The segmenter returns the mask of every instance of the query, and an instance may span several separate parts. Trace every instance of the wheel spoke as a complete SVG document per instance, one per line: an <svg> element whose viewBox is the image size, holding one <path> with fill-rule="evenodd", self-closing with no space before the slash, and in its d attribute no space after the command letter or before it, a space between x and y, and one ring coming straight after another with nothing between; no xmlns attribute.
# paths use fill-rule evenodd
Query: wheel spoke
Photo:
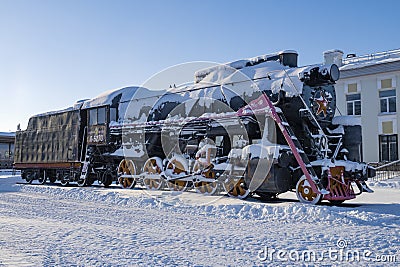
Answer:
<svg viewBox="0 0 400 267"><path fill-rule="evenodd" d="M237 180L228 178L229 180L224 182L223 185L223 186L225 190L229 196L236 197L241 199L245 199L250 193L250 190L245 188L243 188L242 184L244 183L244 179L242 178Z"/></svg>

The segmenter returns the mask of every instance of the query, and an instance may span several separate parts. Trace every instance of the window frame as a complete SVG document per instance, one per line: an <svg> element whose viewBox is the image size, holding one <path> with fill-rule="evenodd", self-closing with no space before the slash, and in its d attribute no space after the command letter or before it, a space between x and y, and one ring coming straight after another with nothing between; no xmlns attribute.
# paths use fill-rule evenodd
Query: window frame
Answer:
<svg viewBox="0 0 400 267"><path fill-rule="evenodd" d="M108 122L109 121L108 110L107 106L99 106L101 107L97 107L89 109L88 110L88 126L102 125L106 125ZM98 112L101 111L104 110L103 117L101 117L98 115L102 113Z"/></svg>
<svg viewBox="0 0 400 267"><path fill-rule="evenodd" d="M359 92L357 93L346 94L346 110L347 115L352 116L361 116L362 112L361 99L361 93ZM357 95L359 95L359 99L356 99L348 100L349 97L353 97ZM356 114L356 106L357 102L359 105L359 114ZM351 106L351 111L350 113L349 107L349 103Z"/></svg>
<svg viewBox="0 0 400 267"><path fill-rule="evenodd" d="M397 99L397 93L395 88L384 88L386 89L379 90L378 94L379 98L380 108L380 113L383 114L392 113L396 113L397 111L397 107L396 103ZM381 93L388 92L393 90L394 94L395 95L385 96L381 96ZM394 111L391 111L390 109L391 105L391 99L393 100L394 98ZM383 111L383 108L385 105L385 111ZM386 104L382 105L382 101Z"/></svg>
<svg viewBox="0 0 400 267"><path fill-rule="evenodd" d="M345 87L344 88L344 92L346 95L349 94L354 94L361 93L361 81L359 80L349 80L344 83ZM350 85L354 85L352 84L356 84L356 89L355 93L354 91L349 91L349 89Z"/></svg>
<svg viewBox="0 0 400 267"><path fill-rule="evenodd" d="M379 152L379 159L381 162L384 161L390 161L388 162L394 161L399 159L398 148L398 134L382 134L378 136ZM395 140L391 140L391 136L395 138ZM394 147L394 152L393 150Z"/></svg>

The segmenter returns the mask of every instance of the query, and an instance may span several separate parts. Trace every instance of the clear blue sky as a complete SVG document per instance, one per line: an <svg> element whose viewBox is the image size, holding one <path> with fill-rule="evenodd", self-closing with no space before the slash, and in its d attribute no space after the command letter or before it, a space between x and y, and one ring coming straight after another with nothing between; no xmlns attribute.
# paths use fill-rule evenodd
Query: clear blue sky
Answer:
<svg viewBox="0 0 400 267"><path fill-rule="evenodd" d="M0 0L0 87L2 108L0 118L0 131L15 131L18 122L24 129L30 116L38 113L70 107L77 99L94 97L104 91L129 85L140 85L154 74L172 65L193 61L225 62L288 49L298 50L299 55L299 66L322 62L322 51L338 48L347 53L363 54L400 48L400 6L399 1L290 1L286 0L268 1L248 1L216 0L186 1L182 0L102 1L75 0L70 1L12 0Z"/></svg>

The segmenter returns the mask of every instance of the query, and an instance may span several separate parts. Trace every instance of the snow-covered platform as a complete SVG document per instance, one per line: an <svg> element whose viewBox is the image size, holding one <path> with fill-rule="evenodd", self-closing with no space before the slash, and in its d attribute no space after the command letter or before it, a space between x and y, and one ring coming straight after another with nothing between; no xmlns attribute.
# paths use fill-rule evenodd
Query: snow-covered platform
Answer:
<svg viewBox="0 0 400 267"><path fill-rule="evenodd" d="M240 200L223 196L204 196L190 192L180 193L165 191L147 191L142 189L124 190L115 186L108 189L96 186L85 188L15 184L23 181L17 176L0 176L0 265L23 266L77 265L82 266L241 266L268 265L292 266L305 264L322 265L327 264L351 266L356 263L349 258L333 259L323 252L331 250L365 253L369 256L360 256L361 265L377 264L377 256L394 255L396 260L400 262L400 179L370 183L375 194L364 194L340 207L328 205L315 206L298 203L294 192L281 195L279 200L267 203L256 199ZM286 260L279 259L273 250L286 252ZM314 252L317 258L303 259L301 254ZM393 262L383 262L381 257L378 265L392 266ZM299 258L289 258L291 252L293 257L300 254Z"/></svg>

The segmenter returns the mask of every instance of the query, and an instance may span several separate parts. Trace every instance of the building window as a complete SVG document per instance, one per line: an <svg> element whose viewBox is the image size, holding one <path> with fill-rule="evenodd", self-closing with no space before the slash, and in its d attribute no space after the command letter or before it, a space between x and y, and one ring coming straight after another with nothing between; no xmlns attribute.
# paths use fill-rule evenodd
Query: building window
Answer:
<svg viewBox="0 0 400 267"><path fill-rule="evenodd" d="M396 90L394 89L390 89L392 90L385 90L379 91L380 103L380 109L382 113L396 112Z"/></svg>
<svg viewBox="0 0 400 267"><path fill-rule="evenodd" d="M393 125L393 121L386 121L382 122L382 133L385 134L392 134L394 132Z"/></svg>
<svg viewBox="0 0 400 267"><path fill-rule="evenodd" d="M394 135L380 135L379 138L380 159L380 161L393 161L398 160L398 138L397 134L392 134Z"/></svg>
<svg viewBox="0 0 400 267"><path fill-rule="evenodd" d="M359 94L352 94L346 95L347 111L347 115L361 115L361 94L357 93Z"/></svg>
<svg viewBox="0 0 400 267"><path fill-rule="evenodd" d="M347 89L348 93L357 93L358 91L357 87L357 83L354 83L346 85L349 87Z"/></svg>
<svg viewBox="0 0 400 267"><path fill-rule="evenodd" d="M393 87L392 83L392 79L384 79L380 80L380 86L381 84L380 88L383 89L391 88Z"/></svg>

